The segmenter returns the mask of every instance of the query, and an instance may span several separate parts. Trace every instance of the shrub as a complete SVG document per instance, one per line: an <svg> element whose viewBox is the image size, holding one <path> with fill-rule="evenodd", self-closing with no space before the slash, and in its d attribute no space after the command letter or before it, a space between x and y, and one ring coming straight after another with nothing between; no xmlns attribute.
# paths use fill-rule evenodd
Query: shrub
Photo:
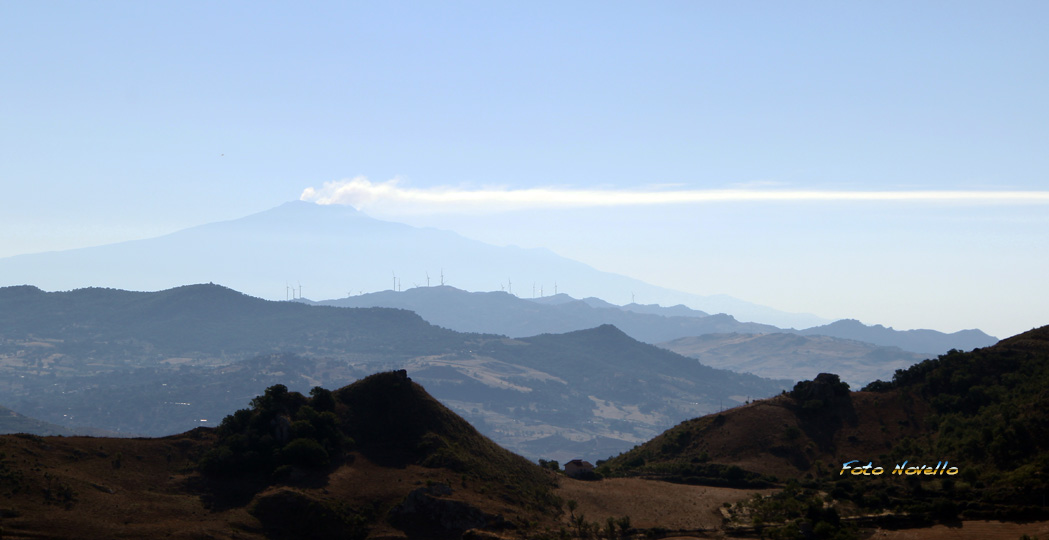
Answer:
<svg viewBox="0 0 1049 540"><path fill-rule="evenodd" d="M326 466L329 462L329 454L320 443L313 439L302 438L298 438L287 444L280 452L282 460L290 464L301 467L319 467Z"/></svg>

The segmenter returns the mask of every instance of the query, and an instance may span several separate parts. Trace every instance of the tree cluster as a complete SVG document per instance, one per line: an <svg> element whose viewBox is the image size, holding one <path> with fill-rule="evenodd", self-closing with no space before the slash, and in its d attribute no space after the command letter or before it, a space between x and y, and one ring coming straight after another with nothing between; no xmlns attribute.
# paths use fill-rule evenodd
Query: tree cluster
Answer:
<svg viewBox="0 0 1049 540"><path fill-rule="evenodd" d="M264 394L253 399L251 409L242 409L226 417L217 429L218 441L198 462L198 467L205 475L228 476L250 473L263 473L281 477L290 473L296 467L305 469L325 467L353 445L353 441L342 432L336 409L341 406L330 391L316 386L308 398L297 392L289 392L286 386L278 384L267 389Z"/></svg>

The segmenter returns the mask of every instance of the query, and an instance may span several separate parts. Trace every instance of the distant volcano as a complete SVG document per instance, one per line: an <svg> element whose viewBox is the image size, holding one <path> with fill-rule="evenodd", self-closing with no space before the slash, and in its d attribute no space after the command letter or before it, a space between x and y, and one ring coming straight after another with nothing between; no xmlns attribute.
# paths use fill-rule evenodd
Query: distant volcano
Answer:
<svg viewBox="0 0 1049 540"><path fill-rule="evenodd" d="M244 218L198 226L155 238L66 251L16 256L0 259L0 285L32 284L48 291L100 286L153 292L191 283L219 283L260 298L279 300L301 296L318 300L342 298L359 293L446 284L465 290L492 291L503 289L523 297L531 297L534 283L544 292L565 292L575 297L628 298L632 292L647 302L668 305L682 304L711 313L728 313L743 321L753 321L784 327L805 328L829 322L811 315L786 313L721 295L701 296L666 289L623 276L601 271L546 250L495 246L468 239L452 232L378 220L349 207L294 201Z"/></svg>

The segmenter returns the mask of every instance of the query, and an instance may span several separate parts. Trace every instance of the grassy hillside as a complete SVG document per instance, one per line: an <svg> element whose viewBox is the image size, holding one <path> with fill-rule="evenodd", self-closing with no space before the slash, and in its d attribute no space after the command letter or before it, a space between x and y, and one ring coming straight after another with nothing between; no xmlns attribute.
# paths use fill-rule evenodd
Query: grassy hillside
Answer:
<svg viewBox="0 0 1049 540"><path fill-rule="evenodd" d="M996 346L965 353L955 351L897 372L891 382L873 382L867 389L886 396L896 394L912 395L928 405L929 413L926 418L928 433L900 443L889 455L903 457L906 452L950 457L965 465L962 480L980 489L982 498L1040 506L1049 488L1049 390L1049 327L1043 327L1002 341Z"/></svg>
<svg viewBox="0 0 1049 540"><path fill-rule="evenodd" d="M681 482L738 485L795 480L813 489L821 489L861 511L907 512L944 519L955 517L1020 519L1044 515L1043 502L1049 491L1049 389L1049 327L1044 327L968 353L955 351L897 372L891 382L877 381L860 392L850 392L833 374L797 384L792 392L717 414L685 421L649 442L603 463L602 473L614 476L655 476ZM943 460L957 468L957 475L894 475L890 472L898 465L935 468ZM855 476L841 471L844 463L854 460L853 466L871 465L885 469L881 476Z"/></svg>

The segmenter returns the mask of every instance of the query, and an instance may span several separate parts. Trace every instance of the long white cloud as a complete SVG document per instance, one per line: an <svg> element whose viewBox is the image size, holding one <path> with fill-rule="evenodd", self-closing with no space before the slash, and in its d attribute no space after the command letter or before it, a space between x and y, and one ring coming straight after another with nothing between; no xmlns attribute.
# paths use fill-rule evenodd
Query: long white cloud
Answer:
<svg viewBox="0 0 1049 540"><path fill-rule="evenodd" d="M859 191L760 189L674 190L608 189L576 189L549 187L521 189L503 189L495 188L467 189L447 187L415 188L401 186L397 179L375 183L360 175L354 178L324 183L320 188L305 188L299 199L320 204L345 204L360 209L370 207L411 212L484 211L490 212L531 208L551 208L641 206L699 203L763 201L888 201L960 202L970 204L1049 204L1049 191L940 191L930 190L908 191Z"/></svg>

